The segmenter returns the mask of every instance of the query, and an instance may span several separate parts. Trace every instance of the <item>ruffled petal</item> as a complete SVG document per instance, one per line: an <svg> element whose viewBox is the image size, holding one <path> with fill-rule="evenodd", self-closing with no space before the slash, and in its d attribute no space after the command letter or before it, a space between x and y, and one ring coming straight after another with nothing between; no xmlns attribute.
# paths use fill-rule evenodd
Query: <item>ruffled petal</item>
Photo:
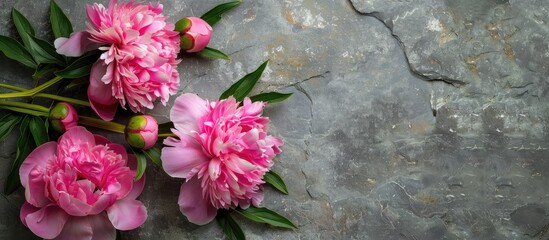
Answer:
<svg viewBox="0 0 549 240"><path fill-rule="evenodd" d="M66 192L64 191L60 191L59 194L59 198L58 202L59 206L60 207L69 214L73 216L85 216L89 213L91 209L90 205L70 195Z"/></svg>
<svg viewBox="0 0 549 240"><path fill-rule="evenodd" d="M131 230L136 228L140 226L144 223L147 218L147 211L143 203L137 200L131 199L125 199L115 202L110 208L106 209L108 217L112 224L116 229L123 230Z"/></svg>
<svg viewBox="0 0 549 240"><path fill-rule="evenodd" d="M180 211L187 217L190 222L199 225L204 225L208 223L214 219L217 213L217 209L211 205L209 200L203 198L201 184L198 178L195 177L190 180L182 184L179 197L178 203L180 207Z"/></svg>
<svg viewBox="0 0 549 240"><path fill-rule="evenodd" d="M113 96L111 86L104 83L101 79L105 75L107 67L102 61L103 60L98 60L92 67L90 74L90 84L87 91L89 100L92 108L103 120L107 121L111 121L114 117L118 106L118 102Z"/></svg>
<svg viewBox="0 0 549 240"><path fill-rule="evenodd" d="M56 237L60 234L64 227L69 217L69 215L59 207L52 205L42 208L35 212L28 214L25 218L26 224L33 233L43 238L47 239L51 239Z"/></svg>
<svg viewBox="0 0 549 240"><path fill-rule="evenodd" d="M62 37L58 38L54 41L54 45L57 53L67 56L72 57L78 57L91 50L99 48L101 45L97 43L90 40L90 33L86 31L80 31L74 33L68 38Z"/></svg>
<svg viewBox="0 0 549 240"><path fill-rule="evenodd" d="M165 172L172 177L183 178L187 178L194 168L200 165L208 160L208 157L203 152L201 147L196 140L191 137L184 134L180 134L180 140L173 138L169 138L164 141L165 146L162 150L161 155L162 165Z"/></svg>
<svg viewBox="0 0 549 240"><path fill-rule="evenodd" d="M41 145L32 151L27 157L22 164L19 170L19 174L21 183L23 187L28 188L28 180L30 172L37 166L44 169L46 165L48 160L49 160L56 154L57 148L57 142L48 142Z"/></svg>
<svg viewBox="0 0 549 240"><path fill-rule="evenodd" d="M183 133L188 134L192 131L198 131L198 120L207 113L207 102L195 94L188 93L182 95L175 100L174 105L170 113L170 119L174 124L175 128Z"/></svg>
<svg viewBox="0 0 549 240"><path fill-rule="evenodd" d="M43 173L35 167L29 174L28 179L28 185L25 189L25 197L27 202L37 207L43 207L51 202L45 195L46 183L44 179Z"/></svg>
<svg viewBox="0 0 549 240"><path fill-rule="evenodd" d="M69 145L78 145L82 143L86 143L90 146L92 146L96 145L94 135L90 132L84 127L80 126L76 126L76 127L71 128L60 137L59 141L60 143L64 142L68 142L72 143ZM60 145L63 146L63 144Z"/></svg>

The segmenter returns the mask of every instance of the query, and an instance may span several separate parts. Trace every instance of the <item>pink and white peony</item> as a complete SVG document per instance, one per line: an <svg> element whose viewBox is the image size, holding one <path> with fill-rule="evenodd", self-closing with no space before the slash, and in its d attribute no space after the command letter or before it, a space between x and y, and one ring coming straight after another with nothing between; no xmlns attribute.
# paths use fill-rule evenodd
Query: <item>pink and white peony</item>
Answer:
<svg viewBox="0 0 549 240"><path fill-rule="evenodd" d="M245 99L242 106L233 97L223 100L211 102L202 99L194 94L185 94L177 98L170 113L170 118L176 128L171 131L179 138L166 138L161 156L164 170L172 177L183 178L187 180L182 184L178 203L181 211L191 222L202 225L208 223L216 216L217 210L221 208L226 209L238 207L247 208L251 204L257 207L263 199L262 187L264 174L269 170L273 163L272 159L276 154L280 153L281 139L267 134L269 120L261 115L266 103L260 102L252 103L249 97Z"/></svg>
<svg viewBox="0 0 549 240"><path fill-rule="evenodd" d="M87 13L89 21L87 32L74 33L70 38L60 38L55 41L57 52L68 56L80 56L86 51L98 47L90 42L100 45L99 49L104 51L99 60L93 65L90 76L90 85L88 89L88 96L92 107L103 120L113 120L118 104L125 108L126 103L133 112L143 112L145 108L152 109L154 100L158 99L165 105L171 95L175 94L179 86L179 75L177 71L177 65L180 61L176 59L179 49L179 33L174 30L174 24L166 21L166 17L162 15L163 8L162 4L139 4L132 1L124 3L119 3L115 0L111 0L107 8L101 4L87 5Z"/></svg>
<svg viewBox="0 0 549 240"><path fill-rule="evenodd" d="M136 163L133 155L128 156L123 146L111 143L103 137L95 136L84 128L76 126L70 129L61 136L58 142L48 142L35 149L24 161L19 171L21 183L25 189L25 195L26 201L21 209L20 216L23 223L35 234L46 239L114 239L116 235L116 229L123 230L135 229L143 224L147 217L147 211L143 204L136 199L140 194L144 185L144 179L134 183L135 171L127 165Z"/></svg>

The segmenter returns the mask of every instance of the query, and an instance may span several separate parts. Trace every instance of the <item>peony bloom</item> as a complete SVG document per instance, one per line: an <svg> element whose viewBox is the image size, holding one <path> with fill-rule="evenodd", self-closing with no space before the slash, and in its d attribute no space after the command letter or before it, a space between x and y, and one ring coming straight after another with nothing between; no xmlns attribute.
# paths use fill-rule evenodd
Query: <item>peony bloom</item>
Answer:
<svg viewBox="0 0 549 240"><path fill-rule="evenodd" d="M62 133L73 127L77 126L78 120L79 118L77 112L72 105L66 102L59 102L52 107L49 114L49 119L53 128L58 132Z"/></svg>
<svg viewBox="0 0 549 240"><path fill-rule="evenodd" d="M237 207L246 208L251 204L257 207L263 198L262 187L264 174L271 168L273 157L280 152L281 139L267 134L268 119L260 115L266 103L260 102L252 103L249 97L245 99L242 106L233 98L212 102L204 100L194 94L184 94L176 99L175 103L170 113L170 118L176 127L171 131L179 138L167 138L163 143L167 146L162 149L161 157L164 169L170 176L187 179L181 186L178 204L182 213L193 223L203 225L213 220L219 208L227 209Z"/></svg>
<svg viewBox="0 0 549 240"><path fill-rule="evenodd" d="M128 156L124 148L120 145L110 143L107 139L94 135L82 127L73 127L63 134L57 142L48 142L35 149L24 161L19 171L21 183L25 189L25 196L26 200L21 209L20 216L23 223L35 234L46 239L114 239L116 235L116 229L123 230L135 229L144 223L147 217L147 213L143 204L136 199L142 191L144 183L143 179L134 184L135 171L128 167L128 159L135 162L133 155Z"/></svg>
<svg viewBox="0 0 549 240"><path fill-rule="evenodd" d="M125 128L125 138L127 143L131 146L140 149L148 149L154 146L158 139L158 124L155 118L151 116L147 115L139 115L131 118Z"/></svg>
<svg viewBox="0 0 549 240"><path fill-rule="evenodd" d="M210 41L212 33L212 28L207 22L200 18L194 17L187 17L178 21L175 26L176 31L181 32L180 45L181 49L186 51L190 53L194 52L198 52L202 50L207 46Z"/></svg>
<svg viewBox="0 0 549 240"><path fill-rule="evenodd" d="M163 8L162 4L139 4L131 2L119 3L115 0L111 0L107 8L100 4L87 5L87 13L89 21L87 33L75 33L69 39L65 38L56 39L55 44L57 52L69 56L78 56L97 46L88 42L96 43L103 46L98 48L104 51L99 60L93 65L90 75L90 85L88 89L88 96L92 107L103 120L113 120L118 104L125 108L126 103L133 112L143 112L145 108L151 109L155 100L160 98L161 102L165 105L171 95L176 94L179 84L179 75L177 71L177 65L180 61L176 59L179 49L179 33L174 30L174 24L165 21L166 17L162 15Z"/></svg>

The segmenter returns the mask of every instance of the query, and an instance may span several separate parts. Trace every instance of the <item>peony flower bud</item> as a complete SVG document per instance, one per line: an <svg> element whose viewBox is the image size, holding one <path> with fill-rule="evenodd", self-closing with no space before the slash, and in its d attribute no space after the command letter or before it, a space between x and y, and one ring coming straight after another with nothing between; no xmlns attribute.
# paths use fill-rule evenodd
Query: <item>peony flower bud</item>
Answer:
<svg viewBox="0 0 549 240"><path fill-rule="evenodd" d="M74 107L70 104L66 102L59 102L51 109L49 115L49 119L53 128L58 132L62 133L75 126L77 126L78 120L79 118L77 112Z"/></svg>
<svg viewBox="0 0 549 240"><path fill-rule="evenodd" d="M200 18L194 17L187 17L178 21L175 26L175 31L181 32L180 43L181 49L186 51L190 53L194 52L198 52L204 49L208 44L211 38L212 32L212 28L207 22Z"/></svg>
<svg viewBox="0 0 549 240"><path fill-rule="evenodd" d="M158 124L156 120L152 117L148 115L139 115L131 118L126 126L125 131L125 138L128 144L133 147L141 149L148 149L154 146L158 138Z"/></svg>

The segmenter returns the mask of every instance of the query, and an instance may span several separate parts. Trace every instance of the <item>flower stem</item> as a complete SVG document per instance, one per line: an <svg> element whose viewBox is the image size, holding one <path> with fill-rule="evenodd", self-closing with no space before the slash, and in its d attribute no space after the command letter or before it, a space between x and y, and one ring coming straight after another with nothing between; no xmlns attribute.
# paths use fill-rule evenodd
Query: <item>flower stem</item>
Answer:
<svg viewBox="0 0 549 240"><path fill-rule="evenodd" d="M56 95L52 94L40 93L38 93L33 96L35 97L46 98L54 100L62 101L74 104L79 105L90 107L91 106L89 102L77 99L70 98Z"/></svg>
<svg viewBox="0 0 549 240"><path fill-rule="evenodd" d="M36 94L51 86L60 81L64 78L57 76L49 81L34 88L29 90L25 90L20 92L10 93L6 93L0 94L0 98L7 98L28 97L32 97ZM10 86L9 85L8 89L16 90L14 89L18 87ZM5 84L4 87L6 87Z"/></svg>
<svg viewBox="0 0 549 240"><path fill-rule="evenodd" d="M26 91L27 89L11 85L7 84L0 84L0 87L3 88L4 88L16 91L23 92L21 91Z"/></svg>
<svg viewBox="0 0 549 240"><path fill-rule="evenodd" d="M113 122L109 122L94 118L91 117L79 116L79 120L78 123L80 124L89 126L110 131L118 133L124 134L125 126L121 124Z"/></svg>
<svg viewBox="0 0 549 240"><path fill-rule="evenodd" d="M16 112L27 114L35 116L39 116L48 117L49 114L44 112L41 112L24 108L8 106L2 106L4 105L0 106L0 109L4 109Z"/></svg>
<svg viewBox="0 0 549 240"><path fill-rule="evenodd" d="M90 107L91 106L89 102L77 99L65 97L57 95L44 93L35 93L33 97L43 98L47 98L48 99L62 101L74 104L79 105ZM0 88L4 88L20 92L30 91L27 89L7 84L0 84Z"/></svg>
<svg viewBox="0 0 549 240"><path fill-rule="evenodd" d="M25 109L32 110L44 113L47 115L49 114L49 109L45 107L39 105L21 102L4 101L0 101L0 106L4 106L21 108Z"/></svg>

